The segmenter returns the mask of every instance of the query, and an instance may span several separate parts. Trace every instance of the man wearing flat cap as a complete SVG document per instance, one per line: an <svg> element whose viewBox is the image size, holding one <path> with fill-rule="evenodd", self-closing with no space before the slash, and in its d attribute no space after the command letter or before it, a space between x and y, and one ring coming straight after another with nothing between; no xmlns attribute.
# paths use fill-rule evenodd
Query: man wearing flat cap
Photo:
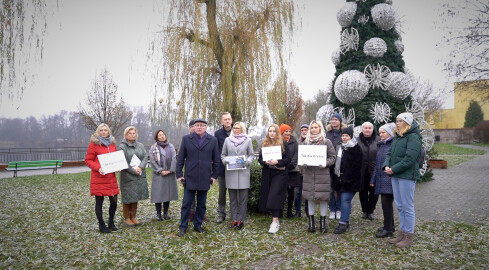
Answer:
<svg viewBox="0 0 489 270"><path fill-rule="evenodd" d="M210 188L210 185L215 183L218 173L220 156L217 139L206 132L207 128L207 121L202 118L198 118L193 120L195 131L192 133L183 137L180 146L176 167L176 176L179 182L184 184L184 194L181 211L181 219L178 236L182 237L186 232L192 203L197 195L197 205L194 220L194 230L200 233L204 232L202 225L205 216L207 193ZM185 165L185 174L182 170Z"/></svg>

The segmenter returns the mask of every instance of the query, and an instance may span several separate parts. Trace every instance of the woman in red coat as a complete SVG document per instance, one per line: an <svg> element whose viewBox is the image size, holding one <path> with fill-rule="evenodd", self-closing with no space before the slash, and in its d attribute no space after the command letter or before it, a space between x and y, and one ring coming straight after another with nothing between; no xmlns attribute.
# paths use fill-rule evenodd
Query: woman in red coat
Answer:
<svg viewBox="0 0 489 270"><path fill-rule="evenodd" d="M96 132L91 137L85 160L86 165L91 169L90 190L91 195L95 197L95 211L99 224L99 230L103 233L109 233L112 231L118 231L114 223L114 218L117 207L117 196L119 192L117 181L115 173L104 173L101 167L98 159L98 155L116 151L115 138L111 135L111 131L107 124L102 123L97 128ZM102 208L104 196L108 196L110 202L108 228L103 219Z"/></svg>

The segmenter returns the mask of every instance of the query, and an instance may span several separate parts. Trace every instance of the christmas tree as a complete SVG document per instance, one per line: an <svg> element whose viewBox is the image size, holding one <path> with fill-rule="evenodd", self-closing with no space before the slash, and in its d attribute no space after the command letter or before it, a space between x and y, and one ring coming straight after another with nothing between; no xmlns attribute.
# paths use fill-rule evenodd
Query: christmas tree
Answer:
<svg viewBox="0 0 489 270"><path fill-rule="evenodd" d="M414 90L412 78L406 71L402 54L404 49L395 11L390 0L349 0L337 13L337 19L342 28L340 37L341 41L340 46L332 55L332 60L336 68L335 79L333 80L330 101L318 111L317 116L324 124L328 124L332 113L340 113L343 117L345 123L355 127L355 136L361 132L360 124L369 120L377 128L386 123L395 121L395 117L400 113L408 111L412 113L422 132L424 148L429 152L434 142L433 129L425 122L423 109L411 96Z"/></svg>

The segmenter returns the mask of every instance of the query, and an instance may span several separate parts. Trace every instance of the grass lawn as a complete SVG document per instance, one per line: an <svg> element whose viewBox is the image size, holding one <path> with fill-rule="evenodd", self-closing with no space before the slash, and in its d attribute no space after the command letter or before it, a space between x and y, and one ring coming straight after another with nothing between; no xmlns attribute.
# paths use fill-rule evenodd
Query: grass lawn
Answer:
<svg viewBox="0 0 489 270"><path fill-rule="evenodd" d="M456 166L457 165L468 161L480 155L486 154L484 150L474 149L457 146L452 144L448 144L436 143L434 147L436 154L436 158L438 158L446 160L448 167Z"/></svg>
<svg viewBox="0 0 489 270"><path fill-rule="evenodd" d="M228 230L228 223L215 224L218 186L213 186L209 193L206 232L201 235L191 230L182 238L177 237L181 199L170 204L171 220L159 222L154 219L154 205L147 200L140 202L138 217L144 222L142 226L131 228L123 226L122 207L119 203L116 222L119 231L109 234L99 234L94 209L94 198L89 195L89 173L73 174L35 176L0 179L2 197L0 211L0 269L51 268L72 268L119 269L123 268L198 269L359 269L435 268L454 269L466 268L480 269L489 267L488 224L474 226L449 222L419 222L416 227L415 244L409 249L401 250L387 243L386 239L376 239L373 234L381 224L381 218L371 221L361 219L359 205L354 203L350 229L343 235L332 234L337 222L329 222L329 233L323 234L306 232L307 218L281 220L281 228L278 234L272 235L267 233L272 217L250 213L242 231ZM108 200L104 204L104 216L108 215Z"/></svg>

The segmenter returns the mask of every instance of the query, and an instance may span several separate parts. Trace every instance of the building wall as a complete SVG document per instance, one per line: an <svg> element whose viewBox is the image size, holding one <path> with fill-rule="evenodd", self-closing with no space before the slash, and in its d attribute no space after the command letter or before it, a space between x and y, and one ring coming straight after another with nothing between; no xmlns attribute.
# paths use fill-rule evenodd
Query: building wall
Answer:
<svg viewBox="0 0 489 270"><path fill-rule="evenodd" d="M455 83L454 92L454 96L455 100L454 105L454 109L447 109L441 110L435 113L431 123L434 129L452 129L463 128L465 121L465 115L469 106L470 102L473 100L478 101L481 107L484 114L484 120L489 120L489 102L483 103L480 102L481 99L480 96L476 96L473 92L468 90L473 89L475 84L480 84L481 80L468 83ZM481 82L484 83L489 84L489 79Z"/></svg>

